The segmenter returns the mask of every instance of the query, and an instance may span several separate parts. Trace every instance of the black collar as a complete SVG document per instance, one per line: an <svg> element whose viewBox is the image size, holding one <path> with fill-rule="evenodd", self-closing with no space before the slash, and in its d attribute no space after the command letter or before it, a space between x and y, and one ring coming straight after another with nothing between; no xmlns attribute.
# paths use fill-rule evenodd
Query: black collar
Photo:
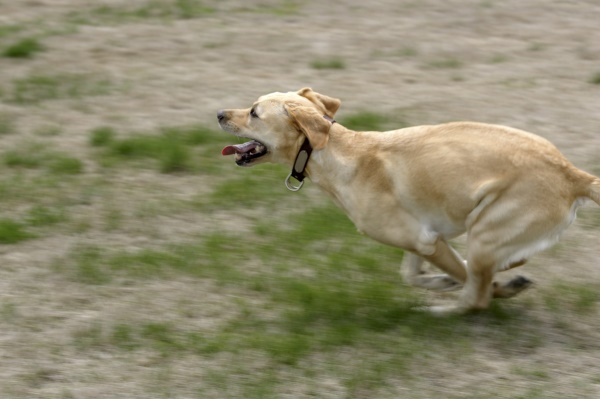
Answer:
<svg viewBox="0 0 600 399"><path fill-rule="evenodd" d="M286 187L291 191L297 191L301 188L304 183L305 175L305 171L311 154L313 149L307 137L305 139L295 159L291 172L286 179L285 182ZM322 116L333 125L337 121L326 115ZM291 177L295 178L300 184L298 186L294 186L290 181Z"/></svg>

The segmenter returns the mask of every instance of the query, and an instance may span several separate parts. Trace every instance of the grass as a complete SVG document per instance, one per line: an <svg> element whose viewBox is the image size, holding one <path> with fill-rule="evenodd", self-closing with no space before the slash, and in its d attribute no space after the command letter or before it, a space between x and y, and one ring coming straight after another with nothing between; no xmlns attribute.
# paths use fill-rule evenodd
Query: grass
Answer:
<svg viewBox="0 0 600 399"><path fill-rule="evenodd" d="M190 162L191 156L189 148L180 141L180 137L173 135L164 134L158 135L143 135L139 134L124 139L112 141L108 145L108 150L107 154L113 158L126 160L139 159L153 159L158 161L158 168L161 172L166 173L189 171L192 167Z"/></svg>
<svg viewBox="0 0 600 399"><path fill-rule="evenodd" d="M81 173L84 171L84 167L83 163L80 159L66 155L58 154L53 157L48 163L48 169L50 173L58 175L76 175Z"/></svg>
<svg viewBox="0 0 600 399"><path fill-rule="evenodd" d="M31 58L37 53L45 49L44 47L37 38L24 38L20 40L7 47L2 53L3 57L16 58Z"/></svg>
<svg viewBox="0 0 600 399"><path fill-rule="evenodd" d="M310 64L311 67L318 70L328 70L326 69L335 70L339 70L346 69L346 62L342 58L338 57L334 57L330 58L313 60Z"/></svg>
<svg viewBox="0 0 600 399"><path fill-rule="evenodd" d="M35 227L52 226L65 221L69 219L64 209L57 208L41 205L34 205L28 212L26 220L28 225Z"/></svg>
<svg viewBox="0 0 600 399"><path fill-rule="evenodd" d="M398 50L397 49L396 55L400 56L401 57L415 57L419 55L419 51L415 48L410 46L405 46Z"/></svg>
<svg viewBox="0 0 600 399"><path fill-rule="evenodd" d="M39 128L35 129L34 134L38 136L45 137L50 137L59 136L62 132L62 131L61 127L54 125L49 125L40 126Z"/></svg>
<svg viewBox="0 0 600 399"><path fill-rule="evenodd" d="M548 47L547 44L542 43L538 42L533 42L528 46L527 50L531 52L539 52L544 50Z"/></svg>
<svg viewBox="0 0 600 399"><path fill-rule="evenodd" d="M9 168L22 169L42 169L52 175L74 175L82 173L84 169L83 162L79 159L63 153L54 151L46 147L41 143L24 143L0 155L0 159L3 164Z"/></svg>
<svg viewBox="0 0 600 399"><path fill-rule="evenodd" d="M0 38L2 38L13 35L23 30L25 28L21 25L0 25Z"/></svg>
<svg viewBox="0 0 600 399"><path fill-rule="evenodd" d="M600 292L597 285L591 284L576 284L561 282L555 282L544 294L543 298L545 306L549 309L555 312L572 312L576 314L582 315L595 313L598 308L598 304L600 301Z"/></svg>
<svg viewBox="0 0 600 399"><path fill-rule="evenodd" d="M595 74L589 79L589 81L590 83L596 85L600 85L600 72L599 72Z"/></svg>
<svg viewBox="0 0 600 399"><path fill-rule="evenodd" d="M196 18L211 14L215 12L215 8L205 5L205 1L199 0L176 0L175 3L173 13L175 17L183 19L189 19Z"/></svg>
<svg viewBox="0 0 600 399"><path fill-rule="evenodd" d="M346 116L339 121L344 126L352 130L361 131L379 131L384 130L384 126L389 122L389 117L378 113L367 111L362 111Z"/></svg>
<svg viewBox="0 0 600 399"><path fill-rule="evenodd" d="M226 143L227 138L224 134L218 133L200 126L193 126L189 127L169 127L161 129L159 133L135 133L123 138L117 138L117 133L112 128L104 127L93 129L90 133L90 144L98 149L103 164L107 166L118 164L123 161L137 161L154 160L158 170L163 173L194 172L211 172L211 165L204 164L200 161L196 162L195 151L209 151L214 155L219 154L218 145L211 144L214 139L217 143Z"/></svg>
<svg viewBox="0 0 600 399"><path fill-rule="evenodd" d="M90 144L95 147L101 147L106 146L113 142L115 135L115 130L110 127L103 127L105 126L96 128L91 131Z"/></svg>
<svg viewBox="0 0 600 399"><path fill-rule="evenodd" d="M98 263L101 258L102 260L102 252L100 248L87 247L78 249L73 256L74 260L73 279L78 282L90 285L98 285L107 284L112 280L112 276L106 271L101 268ZM62 265L57 265L57 270L62 270Z"/></svg>
<svg viewBox="0 0 600 399"><path fill-rule="evenodd" d="M79 248L57 263L57 270L76 282L94 286L126 284L130 287L141 284L146 280L166 280L182 275L213 281L225 289L243 289L246 293L241 297L261 296L265 302L264 308L277 316L267 316L261 311L262 307L250 306L240 299L238 316L230 319L219 331L200 332L170 323L158 322L135 324L120 322L109 329L101 346L114 347L134 351L150 348L162 357L170 357L183 353L214 355L226 353L257 352L276 365L296 367L315 354L331 356L341 348L357 346L372 350L380 346L388 346L393 359L377 372L376 359L364 363L384 380L392 373L405 373L417 354L436 340L463 339L465 335L481 333L470 328L468 320L449 318L441 325L436 318L417 310L422 301L414 291L402 289L398 274L394 270L401 260L401 250L380 246L357 234L345 215L330 205L308 209L290 229L275 225L270 228L258 227L262 234L250 235L219 232L202 236L198 242L168 245L162 248L127 251L113 251L98 247ZM499 308L479 318L492 327L498 323L509 324L516 320ZM510 342L523 338L514 333L510 335L495 334L497 339ZM258 275L253 270L256 264L270 265ZM374 378L370 371L352 383L362 385L362 378ZM98 341L89 337L88 342Z"/></svg>
<svg viewBox="0 0 600 399"><path fill-rule="evenodd" d="M12 219L6 218L0 218L0 244L12 244L29 239L35 237L26 230L26 226L19 222Z"/></svg>
<svg viewBox="0 0 600 399"><path fill-rule="evenodd" d="M507 62L511 59L506 55L504 54L498 54L494 55L490 58L489 63L494 64L498 64Z"/></svg>
<svg viewBox="0 0 600 399"><path fill-rule="evenodd" d="M449 57L450 58L442 58L430 61L426 64L426 68L431 69L458 69L464 66L462 61L458 59Z"/></svg>
<svg viewBox="0 0 600 399"><path fill-rule="evenodd" d="M112 5L103 5L92 8L88 10L72 12L68 18L69 22L79 25L115 25L144 20L168 20L189 19L198 18L213 14L216 11L214 7L206 4L206 1L198 0L149 0L132 6Z"/></svg>
<svg viewBox="0 0 600 399"><path fill-rule="evenodd" d="M112 88L111 82L107 79L92 75L68 73L61 73L57 74L34 74L14 80L9 95L7 101L21 105L37 104L44 101L66 99L78 99L87 96L96 96L108 94Z"/></svg>
<svg viewBox="0 0 600 399"><path fill-rule="evenodd" d="M361 131L383 131L391 129L399 129L410 125L405 119L404 121L403 111L397 111L392 114L384 114L366 110L362 110L339 118L339 122L344 126L352 130Z"/></svg>
<svg viewBox="0 0 600 399"><path fill-rule="evenodd" d="M250 7L251 6L244 7L243 10L246 11L259 13L270 14L276 16L286 16L295 15L299 14L301 7L302 3L296 0L280 0L275 2L269 3L259 3L258 5Z"/></svg>
<svg viewBox="0 0 600 399"><path fill-rule="evenodd" d="M205 355L209 355L220 352L224 346L216 340L193 331L183 331L177 328L174 324L166 322L141 322L135 323L123 321L108 326L104 326L95 323L74 331L72 338L75 345L81 350L115 349L130 352L138 350L149 349L156 351L161 357L166 358L179 355L186 352Z"/></svg>
<svg viewBox="0 0 600 399"><path fill-rule="evenodd" d="M169 398L431 398L596 398L598 387L598 285L582 270L573 269L593 254L568 241L554 252L538 256L522 271L538 283L533 289L510 301L495 301L489 311L460 317L434 318L418 309L423 304L454 302L458 293L432 293L404 286L398 272L403 252L376 243L356 232L352 223L309 180L300 193L289 193L282 183L290 168L266 165L240 169L219 150L242 139L199 125L140 129L134 126L156 126L180 118L193 118L189 104L177 104L184 79L158 85L167 91L162 112L154 113L158 99L144 109L144 76L162 76L148 61L168 70L156 52L137 50L171 44L185 52L214 47L200 58L209 63L239 44L237 31L289 32L303 27L303 16L322 6L287 0L245 2L162 0L72 2L72 7L44 12L50 2L12 2L0 0L16 17L0 28L0 60L9 67L0 89L0 140L0 247L2 282L0 298L3 361L0 391L8 398L103 396ZM466 65L446 61L429 68L426 61L457 57L450 47L428 59L436 38L428 36L423 50L398 34L395 44L365 50L386 62L403 61L408 69L421 66L429 72L447 74L447 80L468 77ZM411 101L416 111L343 108L337 121L355 130L383 130L405 126L404 113L425 124L430 119L452 117L448 108L420 112L432 99L424 95ZM293 82L355 68L346 51L306 57ZM123 108L118 81L81 67L102 60L101 68L132 78L132 102ZM597 209L591 207L570 232L578 240L598 233ZM45 51L20 49L24 58L4 58L1 53L24 38L35 38ZM356 3L347 7L327 6L331 18L350 20L370 7ZM567 279L552 280L561 260L574 270ZM486 63L506 63L506 58L472 48ZM197 82L199 97L209 97L218 85ZM167 34L161 43L149 45L145 33ZM50 43L79 43L77 53ZM260 73L252 78L255 86L269 77ZM518 75L510 85L529 88ZM199 99L198 112L214 113ZM47 56L70 63L41 63ZM286 46L270 43L285 58ZM419 11L413 3L404 18ZM99 43L81 43L91 34ZM312 60L321 62L324 69L314 69ZM176 62L182 68L194 57ZM581 78L585 85L594 70ZM560 42L554 50L570 49ZM185 37L167 38L180 31ZM272 24L287 24L283 31ZM293 71L292 64L278 68Z"/></svg>
<svg viewBox="0 0 600 399"><path fill-rule="evenodd" d="M342 211L312 193L310 186L298 194L290 194L282 184L288 169L269 165L241 169L219 156L219 149L233 138L202 126L167 127L144 133L128 133L102 125L89 131L87 148L94 156L85 162L104 165L95 181L82 162L64 161L70 157L45 144L53 135L13 146L0 155L4 175L0 181L0 202L19 205L20 213L0 221L0 244L7 245L56 233L75 232L74 244L50 260L47 277L63 286L72 313L89 312L89 317L78 319L55 351L67 351L76 358L140 359L153 374L151 386L175 393L178 375L172 368L181 361L206 365L193 373L198 397L282 397L291 376L314 381L311 395L317 397L328 388L318 384L332 379L348 397L386 397L387 392L397 392L397 380L407 387L420 381L419 370L434 369L443 356L445 370L464 369L470 361L477 367L478 352L501 353L501 361L535 354L556 343L549 336L558 336L576 349L588 340L566 323L569 312L590 317L597 311L598 296L596 286L556 285L543 294L539 304L495 303L487 313L439 319L419 310L429 294L403 286L398 271L403 251L378 244L360 235ZM167 184L149 188L133 197L127 184L151 173L159 181L170 182L164 171L188 174L195 186L188 189L195 193L182 200ZM358 130L383 130L389 123L401 124L392 117L363 110L342 119L341 123ZM41 321L32 322L18 304L4 302L0 322L23 326L42 326ZM550 368L522 366L509 372L536 384L552 384L554 374ZM110 317L96 311L97 302L119 297L119 305L110 311ZM29 385L45 386L45 373L34 370L23 378ZM533 305L553 314L553 325L527 309ZM171 232L188 224L198 224L185 234ZM111 176L127 176L125 184L113 181ZM177 289L193 284L194 295ZM172 149L180 148L189 155L183 157ZM78 292L86 293L77 300L69 299ZM151 290L163 285L171 288L155 292ZM137 203L146 210L131 211ZM164 165L179 165L174 169L163 169ZM514 393L527 397L526 389ZM128 195L117 195L125 187ZM489 394L499 386L492 384Z"/></svg>
<svg viewBox="0 0 600 399"><path fill-rule="evenodd" d="M283 186L283 181L288 172L281 167L277 167L269 171L262 170L257 173L242 172L240 177L233 178L217 183L215 189L209 194L197 199L197 205L199 209L214 209L216 205L217 208L237 205L239 206L267 206L275 204L285 197L288 193L287 189Z"/></svg>
<svg viewBox="0 0 600 399"><path fill-rule="evenodd" d="M0 136L16 133L17 129L16 122L16 117L8 113L0 112Z"/></svg>

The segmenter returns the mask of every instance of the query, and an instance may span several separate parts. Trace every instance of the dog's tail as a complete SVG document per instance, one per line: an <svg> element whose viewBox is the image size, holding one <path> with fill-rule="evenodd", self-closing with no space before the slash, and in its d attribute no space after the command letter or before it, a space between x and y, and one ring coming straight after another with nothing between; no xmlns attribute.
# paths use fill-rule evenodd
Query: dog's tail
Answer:
<svg viewBox="0 0 600 399"><path fill-rule="evenodd" d="M599 205L600 205L600 179L596 178L590 185L589 188L589 192L588 197L592 199L594 201Z"/></svg>
<svg viewBox="0 0 600 399"><path fill-rule="evenodd" d="M575 190L574 194L579 198L583 197L588 198L600 205L600 178L597 177L580 169L576 168L572 168L569 180L575 183Z"/></svg>

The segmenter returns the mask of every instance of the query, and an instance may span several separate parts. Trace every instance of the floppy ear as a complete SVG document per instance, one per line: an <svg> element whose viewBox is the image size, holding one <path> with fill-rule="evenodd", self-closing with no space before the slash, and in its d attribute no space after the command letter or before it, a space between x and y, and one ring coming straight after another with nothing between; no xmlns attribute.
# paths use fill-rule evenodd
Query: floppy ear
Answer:
<svg viewBox="0 0 600 399"><path fill-rule="evenodd" d="M291 118L308 139L313 149L318 150L323 149L327 144L329 137L329 130L331 127L331 123L324 118L315 108L311 107L295 105L289 105L287 109L288 113Z"/></svg>
<svg viewBox="0 0 600 399"><path fill-rule="evenodd" d="M297 92L300 96L305 97L319 107L324 114L331 118L333 118L335 114L341 105L341 100L334 98L314 92L311 88L305 87Z"/></svg>

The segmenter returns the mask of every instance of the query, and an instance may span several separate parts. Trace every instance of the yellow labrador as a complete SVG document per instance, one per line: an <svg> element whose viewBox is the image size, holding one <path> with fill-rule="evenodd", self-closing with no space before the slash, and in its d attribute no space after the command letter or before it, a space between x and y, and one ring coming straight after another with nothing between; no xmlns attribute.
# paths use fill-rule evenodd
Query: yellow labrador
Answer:
<svg viewBox="0 0 600 399"><path fill-rule="evenodd" d="M297 92L273 93L261 97L249 108L218 111L218 122L224 131L252 140L246 143L224 147L222 155L235 155L237 165L250 166L266 162L277 162L293 168L285 183L289 189L298 191L305 175L331 196L361 231L380 242L408 250L403 263L402 274L409 284L435 290L446 290L463 287L457 305L431 308L434 312L463 311L486 308L493 297L509 298L528 287L532 282L521 276L501 285L493 281L495 273L524 264L530 256L554 244L564 229L574 220L577 207L589 198L600 204L600 179L576 168L550 142L536 135L508 127L470 122L450 123L432 126L419 126L384 132L357 132L347 129L332 119L340 105L340 101L305 88ZM467 232L467 252L466 261L448 244L448 240ZM425 259L448 274L424 275L420 270Z"/></svg>

